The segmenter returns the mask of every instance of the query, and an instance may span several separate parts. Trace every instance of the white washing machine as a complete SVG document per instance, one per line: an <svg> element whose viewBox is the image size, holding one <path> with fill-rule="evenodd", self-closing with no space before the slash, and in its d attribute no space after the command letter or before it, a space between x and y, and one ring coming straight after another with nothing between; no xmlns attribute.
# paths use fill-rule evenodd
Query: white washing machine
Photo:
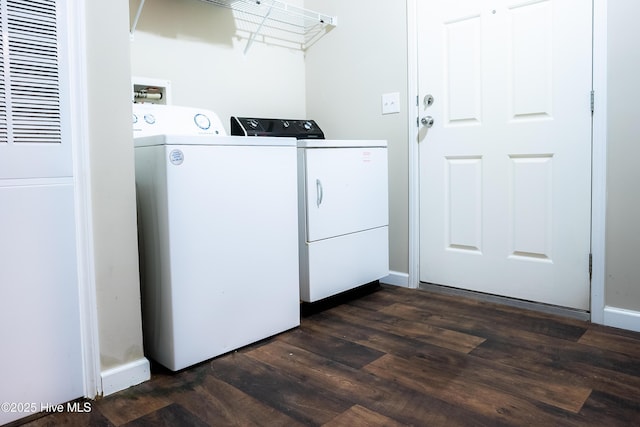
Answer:
<svg viewBox="0 0 640 427"><path fill-rule="evenodd" d="M231 132L236 135L255 136L295 136L298 140L299 249L300 257L300 295L303 302L315 302L378 280L389 274L388 201L388 169L387 142L383 140L338 140L324 139L324 134L313 120L296 120L231 117Z"/></svg>
<svg viewBox="0 0 640 427"><path fill-rule="evenodd" d="M296 178L297 174L296 140L292 138L254 138L227 136L216 114L210 111L184 107L143 104L134 104L134 130L136 177L139 211L143 321L145 352L150 358L175 371L298 326L300 321L297 215L298 211Z"/></svg>

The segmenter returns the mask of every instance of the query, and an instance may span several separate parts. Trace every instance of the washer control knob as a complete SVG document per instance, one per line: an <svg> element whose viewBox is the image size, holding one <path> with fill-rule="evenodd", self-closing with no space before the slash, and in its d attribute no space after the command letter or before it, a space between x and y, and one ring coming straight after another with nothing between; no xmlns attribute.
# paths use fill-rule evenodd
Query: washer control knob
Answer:
<svg viewBox="0 0 640 427"><path fill-rule="evenodd" d="M313 124L309 121L306 121L303 125L304 129L308 131L312 129L313 128Z"/></svg>
<svg viewBox="0 0 640 427"><path fill-rule="evenodd" d="M151 125L155 124L156 120L155 116L152 114L145 114L144 117L145 122Z"/></svg>
<svg viewBox="0 0 640 427"><path fill-rule="evenodd" d="M255 129L256 128L257 128L259 124L258 120L254 119L249 119L248 122L249 126Z"/></svg>
<svg viewBox="0 0 640 427"><path fill-rule="evenodd" d="M283 120L282 122L282 126L286 129L290 127L290 123L286 120Z"/></svg>
<svg viewBox="0 0 640 427"><path fill-rule="evenodd" d="M209 129L211 125L211 121L206 115L199 113L194 116L194 121L195 123L200 129L205 130Z"/></svg>

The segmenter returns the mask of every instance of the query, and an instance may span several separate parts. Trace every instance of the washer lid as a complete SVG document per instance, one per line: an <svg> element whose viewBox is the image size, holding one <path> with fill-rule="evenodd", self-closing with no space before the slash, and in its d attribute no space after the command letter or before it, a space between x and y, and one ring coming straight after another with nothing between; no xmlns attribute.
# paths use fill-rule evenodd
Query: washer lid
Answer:
<svg viewBox="0 0 640 427"><path fill-rule="evenodd" d="M135 147L141 147L167 145L179 145L183 146L188 145L223 146L259 146L263 147L270 146L287 146L296 147L296 138L262 137L220 136L206 135L185 135L163 134L161 135L155 135L144 137L134 138L134 143Z"/></svg>

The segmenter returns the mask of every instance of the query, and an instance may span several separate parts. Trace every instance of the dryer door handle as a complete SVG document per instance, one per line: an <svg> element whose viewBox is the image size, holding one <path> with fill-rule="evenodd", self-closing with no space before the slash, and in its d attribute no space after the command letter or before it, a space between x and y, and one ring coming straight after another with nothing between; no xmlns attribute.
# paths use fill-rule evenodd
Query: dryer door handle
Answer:
<svg viewBox="0 0 640 427"><path fill-rule="evenodd" d="M316 201L317 207L320 207L321 204L323 199L323 192L322 181L321 183L320 179L316 179L316 188L317 194Z"/></svg>

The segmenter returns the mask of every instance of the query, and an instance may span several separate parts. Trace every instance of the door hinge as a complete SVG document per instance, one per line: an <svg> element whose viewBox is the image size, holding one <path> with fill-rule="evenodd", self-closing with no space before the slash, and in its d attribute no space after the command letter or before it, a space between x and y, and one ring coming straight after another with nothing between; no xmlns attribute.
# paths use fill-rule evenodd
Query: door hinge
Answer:
<svg viewBox="0 0 640 427"><path fill-rule="evenodd" d="M592 255L590 252L589 257L589 263L588 261L589 267L588 266L589 272L589 278L591 282L592 276L592 272L593 262Z"/></svg>
<svg viewBox="0 0 640 427"><path fill-rule="evenodd" d="M590 107L592 115L594 113L595 103L595 91L592 90L590 93Z"/></svg>

